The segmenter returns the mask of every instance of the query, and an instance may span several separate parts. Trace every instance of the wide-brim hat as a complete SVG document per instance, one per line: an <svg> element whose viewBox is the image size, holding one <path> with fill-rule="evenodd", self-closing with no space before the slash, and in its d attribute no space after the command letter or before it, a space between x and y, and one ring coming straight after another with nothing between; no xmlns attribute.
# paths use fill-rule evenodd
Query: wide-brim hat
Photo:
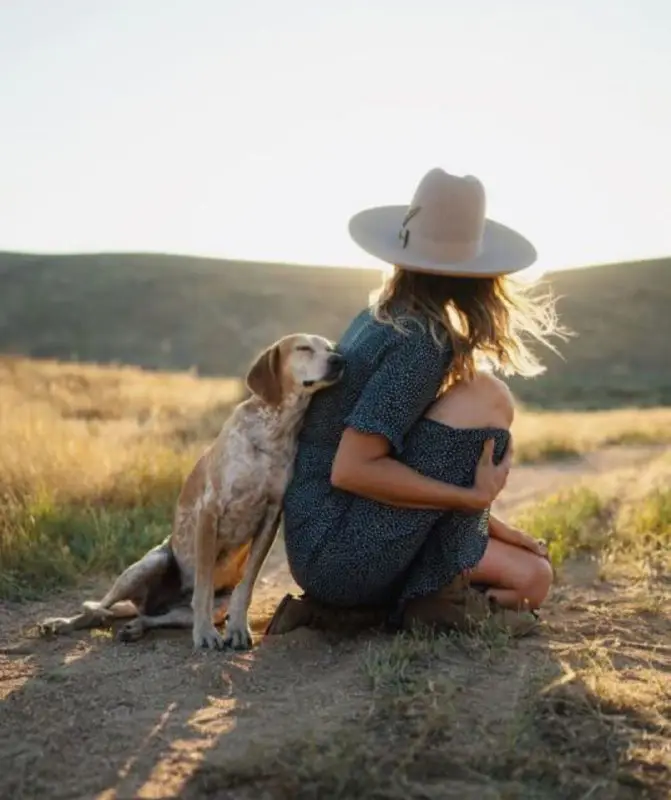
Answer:
<svg viewBox="0 0 671 800"><path fill-rule="evenodd" d="M428 172L420 181L410 205L379 206L361 211L350 220L349 231L354 241L368 253L390 264L416 271L457 276L490 277L517 272L532 265L538 257L534 246L518 232L485 216L485 190L481 182L473 176L456 177L436 167Z"/></svg>

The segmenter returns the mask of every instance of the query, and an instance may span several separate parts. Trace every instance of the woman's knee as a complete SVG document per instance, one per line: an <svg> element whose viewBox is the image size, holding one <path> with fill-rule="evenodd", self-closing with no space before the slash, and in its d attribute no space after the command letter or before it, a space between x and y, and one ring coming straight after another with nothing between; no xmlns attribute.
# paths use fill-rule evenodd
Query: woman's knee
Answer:
<svg viewBox="0 0 671 800"><path fill-rule="evenodd" d="M426 417L453 427L487 427L510 428L514 414L514 401L509 388L505 383L490 373L478 373L471 381L459 383L447 390L428 410Z"/></svg>
<svg viewBox="0 0 671 800"><path fill-rule="evenodd" d="M553 581L553 569L547 560L519 547L490 538L482 560L472 571L470 577L474 583L482 583L496 589L507 590L514 593L520 607L540 608L548 595Z"/></svg>
<svg viewBox="0 0 671 800"><path fill-rule="evenodd" d="M543 603L549 594L553 581L553 571L550 563L546 559L539 557L535 557L529 564L528 572L524 585L520 588L523 600L533 609L539 608Z"/></svg>

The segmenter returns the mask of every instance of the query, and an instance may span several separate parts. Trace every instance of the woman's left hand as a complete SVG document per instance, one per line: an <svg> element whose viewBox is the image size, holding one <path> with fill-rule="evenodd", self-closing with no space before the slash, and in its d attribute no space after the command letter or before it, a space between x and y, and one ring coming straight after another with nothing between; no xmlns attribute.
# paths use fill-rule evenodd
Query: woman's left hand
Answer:
<svg viewBox="0 0 671 800"><path fill-rule="evenodd" d="M550 561L549 552L546 542L540 539L537 539L525 533L519 529L506 524L491 514L489 530L491 536L512 545L523 548L549 561Z"/></svg>
<svg viewBox="0 0 671 800"><path fill-rule="evenodd" d="M548 546L544 540L534 538L520 531L520 546L549 561L550 561Z"/></svg>

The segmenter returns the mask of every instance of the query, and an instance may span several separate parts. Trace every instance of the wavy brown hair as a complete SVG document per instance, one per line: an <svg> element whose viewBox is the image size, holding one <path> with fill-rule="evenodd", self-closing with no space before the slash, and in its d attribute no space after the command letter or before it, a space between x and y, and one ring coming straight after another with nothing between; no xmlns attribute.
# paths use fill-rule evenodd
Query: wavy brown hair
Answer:
<svg viewBox="0 0 671 800"><path fill-rule="evenodd" d="M396 267L372 301L373 314L379 321L390 324L400 330L405 330L404 318L411 317L425 320L434 339L440 344L450 343L455 353L447 379L449 384L474 376L478 362L484 358L496 369L508 375L536 376L545 370L537 357L529 348L526 340L530 338L558 352L549 339L554 335L564 339L571 334L559 324L555 307L556 299L549 290L541 294L532 285L519 282L508 276L494 277L456 277L418 272Z"/></svg>

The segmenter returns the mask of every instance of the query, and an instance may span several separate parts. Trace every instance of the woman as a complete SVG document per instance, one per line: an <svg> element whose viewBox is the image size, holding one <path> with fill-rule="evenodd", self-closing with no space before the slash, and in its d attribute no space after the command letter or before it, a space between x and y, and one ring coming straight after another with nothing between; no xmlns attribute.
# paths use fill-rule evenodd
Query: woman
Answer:
<svg viewBox="0 0 671 800"><path fill-rule="evenodd" d="M398 625L421 621L436 623L453 619L454 589L463 578L485 590L485 597L497 608L528 612L539 608L549 591L553 574L543 545L493 516L488 510L505 483L512 455L509 429L513 418L513 402L505 384L475 367L484 358L507 374L537 375L542 369L521 338L525 333L544 343L557 328L552 302L548 298L533 301L505 275L532 265L537 255L531 244L516 232L485 218L485 192L477 178L458 178L435 168L422 179L410 206L369 209L352 218L349 232L361 247L395 266L376 301L353 320L338 346L348 365L341 383L314 396L301 432L293 479L284 498L285 545L291 572L305 593L303 600L285 598L269 627L269 633L289 630L308 620L311 601L342 608L369 606L389 609Z"/></svg>

